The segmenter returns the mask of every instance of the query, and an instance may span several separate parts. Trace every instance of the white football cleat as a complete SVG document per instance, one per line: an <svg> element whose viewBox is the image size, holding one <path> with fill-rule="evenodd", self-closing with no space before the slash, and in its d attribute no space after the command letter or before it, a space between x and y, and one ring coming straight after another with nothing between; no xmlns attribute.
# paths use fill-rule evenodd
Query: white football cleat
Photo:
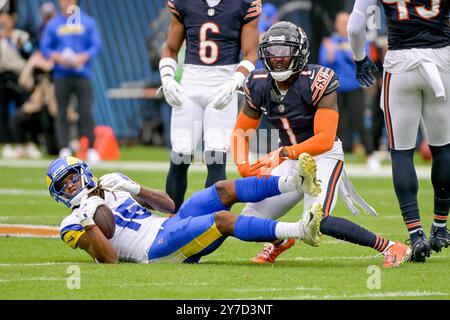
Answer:
<svg viewBox="0 0 450 320"><path fill-rule="evenodd" d="M316 197L320 194L322 190L321 181L317 179L317 166L315 161L313 157L307 153L302 153L298 159L298 173L296 177L295 175L294 181L297 187L298 191L314 197Z"/></svg>
<svg viewBox="0 0 450 320"><path fill-rule="evenodd" d="M323 216L322 205L320 202L315 202L311 207L311 208L304 213L301 222L300 220L300 225L303 230L303 235L302 240L307 244L316 247L318 247L321 241L322 234L320 232L320 224Z"/></svg>

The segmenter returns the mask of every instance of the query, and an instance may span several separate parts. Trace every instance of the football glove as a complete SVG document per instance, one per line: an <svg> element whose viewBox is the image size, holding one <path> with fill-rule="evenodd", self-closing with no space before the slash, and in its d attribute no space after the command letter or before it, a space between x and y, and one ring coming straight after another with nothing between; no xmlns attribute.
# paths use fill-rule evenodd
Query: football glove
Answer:
<svg viewBox="0 0 450 320"><path fill-rule="evenodd" d="M221 110L228 106L231 102L235 93L239 86L239 85L238 81L233 78L232 78L219 87L216 93L216 97L211 103L212 107L218 110Z"/></svg>
<svg viewBox="0 0 450 320"><path fill-rule="evenodd" d="M273 170L275 168L290 157L283 155L284 151L286 154L284 146L280 148L271 152L257 161L252 165L252 169L263 168L269 169L269 168Z"/></svg>
<svg viewBox="0 0 450 320"><path fill-rule="evenodd" d="M180 95L185 92L181 85L172 77L168 76L162 78L162 82L164 95L166 100L169 105L176 109L176 108L180 108L182 105L182 101Z"/></svg>
<svg viewBox="0 0 450 320"><path fill-rule="evenodd" d="M356 65L356 77L361 86L365 87L369 87L375 84L375 78L373 74L374 72L378 71L378 69L374 63L366 56L363 60L359 61L355 61Z"/></svg>
<svg viewBox="0 0 450 320"><path fill-rule="evenodd" d="M126 176L122 174L118 173L113 173L102 176L99 180L100 186L105 190L110 192L117 191L122 191L130 193L133 197L134 196L140 193L141 186Z"/></svg>
<svg viewBox="0 0 450 320"><path fill-rule="evenodd" d="M89 226L95 225L93 218L98 207L106 204L104 199L97 196L90 197L86 196L82 200L79 209L75 210L75 215L79 220L81 225L85 228Z"/></svg>

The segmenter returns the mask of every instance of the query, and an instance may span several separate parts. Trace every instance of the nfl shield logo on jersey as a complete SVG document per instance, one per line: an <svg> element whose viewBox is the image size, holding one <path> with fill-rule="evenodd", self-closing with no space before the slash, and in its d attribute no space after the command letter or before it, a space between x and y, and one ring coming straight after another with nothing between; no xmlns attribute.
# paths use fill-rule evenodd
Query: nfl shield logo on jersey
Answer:
<svg viewBox="0 0 450 320"><path fill-rule="evenodd" d="M215 9L209 9L208 12L208 16L212 17L212 15L213 17L215 13Z"/></svg>
<svg viewBox="0 0 450 320"><path fill-rule="evenodd" d="M280 105L279 106L279 111L280 113L284 113L286 110L285 106L282 104Z"/></svg>

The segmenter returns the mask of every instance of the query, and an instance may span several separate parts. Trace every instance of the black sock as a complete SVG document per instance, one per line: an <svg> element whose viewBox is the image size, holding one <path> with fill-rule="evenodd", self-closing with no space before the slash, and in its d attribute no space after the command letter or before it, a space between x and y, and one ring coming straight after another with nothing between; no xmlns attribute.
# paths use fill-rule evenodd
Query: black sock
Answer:
<svg viewBox="0 0 450 320"><path fill-rule="evenodd" d="M389 240L383 238L348 220L339 217L327 216L321 220L320 231L321 233L335 238L355 244L372 248L379 252L383 252L389 244Z"/></svg>
<svg viewBox="0 0 450 320"><path fill-rule="evenodd" d="M226 153L215 151L205 151L205 161L207 166L208 172L207 181L206 179L205 188L207 188L213 185L219 181L226 180Z"/></svg>
<svg viewBox="0 0 450 320"><path fill-rule="evenodd" d="M430 150L432 154L432 166L431 179L434 190L434 225L438 227L446 227L450 206L450 144L439 147L430 146Z"/></svg>
<svg viewBox="0 0 450 320"><path fill-rule="evenodd" d="M176 207L174 213L178 212L184 200L185 193L187 188L187 172L189 167L192 160L192 155L184 155L171 152L171 162L170 167L166 181L166 192L172 199L175 203Z"/></svg>
<svg viewBox="0 0 450 320"><path fill-rule="evenodd" d="M406 225L412 241L419 235L417 231L422 230L422 228L417 198L418 188L418 181L414 165L414 149L409 150L391 150L392 166L392 170L394 187L401 211L404 221Z"/></svg>

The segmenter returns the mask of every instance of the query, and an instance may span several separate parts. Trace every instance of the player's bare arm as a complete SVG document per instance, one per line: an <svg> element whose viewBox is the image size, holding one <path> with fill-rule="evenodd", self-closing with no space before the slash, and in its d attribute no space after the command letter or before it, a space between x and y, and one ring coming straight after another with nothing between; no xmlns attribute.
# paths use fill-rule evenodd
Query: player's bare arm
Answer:
<svg viewBox="0 0 450 320"><path fill-rule="evenodd" d="M175 209L175 204L168 194L164 192L159 190L146 188L141 186L141 188L138 194L134 196L135 200L141 204L149 209L153 209L165 213L172 213Z"/></svg>
<svg viewBox="0 0 450 320"><path fill-rule="evenodd" d="M171 58L177 61L179 51L182 46L185 39L185 30L184 25L180 22L174 17L172 16L169 28L167 41L160 58Z"/></svg>
<svg viewBox="0 0 450 320"><path fill-rule="evenodd" d="M256 19L251 22L244 25L241 32L241 48L243 57L241 61L248 61L255 65L258 59L258 46L259 42L258 27L258 23L259 19ZM237 71L242 73L246 78L251 71L252 67L249 68L243 65L240 65Z"/></svg>
<svg viewBox="0 0 450 320"><path fill-rule="evenodd" d="M111 264L117 264L119 261L117 253L112 244L97 226L95 225L85 228L85 232L79 239L77 245L79 248L84 250L93 257L96 261L100 263Z"/></svg>

